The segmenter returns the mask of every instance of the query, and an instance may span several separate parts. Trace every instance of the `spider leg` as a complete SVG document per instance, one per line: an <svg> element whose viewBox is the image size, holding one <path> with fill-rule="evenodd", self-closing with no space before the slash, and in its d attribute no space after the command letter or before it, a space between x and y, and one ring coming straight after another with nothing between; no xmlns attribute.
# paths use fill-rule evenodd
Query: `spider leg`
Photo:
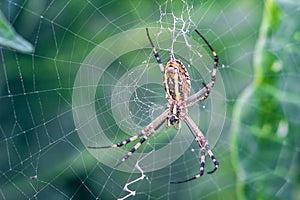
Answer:
<svg viewBox="0 0 300 200"><path fill-rule="evenodd" d="M107 146L88 146L88 148L93 149L100 149L109 148L122 147L122 146L127 144L136 140L140 137L144 135L148 132L154 127L156 126L156 124L163 120L164 122L166 115L167 117L168 110L167 110L164 112L153 121L144 128L140 133L129 138L125 140L119 142L115 144Z"/></svg>
<svg viewBox="0 0 300 200"><path fill-rule="evenodd" d="M175 181L169 182L173 184L174 184L187 182L198 178L202 176L204 173L205 160L205 156L206 152L207 152L213 162L215 166L213 170L207 173L209 174L213 173L217 170L219 166L219 162L218 162L210 148L210 147L206 139L201 131L197 126L194 121L190 118L188 114L187 113L184 117L184 120L186 124L194 136L196 141L201 149L200 164L200 172L191 178L184 180L179 181Z"/></svg>
<svg viewBox="0 0 300 200"><path fill-rule="evenodd" d="M201 149L200 165L200 169L199 173L192 177L188 179L179 181L172 181L169 183L173 184L176 184L183 183L196 179L200 177L204 174L205 159L205 155L206 151L204 147L202 148Z"/></svg>
<svg viewBox="0 0 300 200"><path fill-rule="evenodd" d="M211 86L212 88L215 82L216 76L218 65L219 59L217 54L210 44L202 34L196 29L195 28L195 32L199 35L209 48L212 53L214 57L214 64L212 72L211 81L212 86Z"/></svg>
<svg viewBox="0 0 300 200"><path fill-rule="evenodd" d="M147 132L147 127L140 132L140 133L125 140L121 141L116 144L115 144L108 146L88 146L88 148L93 149L98 149L111 148L120 147L129 143L136 140L137 139L143 135Z"/></svg>
<svg viewBox="0 0 300 200"><path fill-rule="evenodd" d="M162 73L164 72L164 67L161 61L161 59L155 47L154 46L154 45L149 34L148 28L146 28L146 30L147 36L151 45L154 56L155 57L158 64Z"/></svg>
<svg viewBox="0 0 300 200"><path fill-rule="evenodd" d="M217 70L219 61L218 55L217 54L213 48L203 35L197 30L195 28L195 31L201 38L206 44L212 53L214 57L214 63L211 78L210 82L201 89L196 93L188 97L188 101L194 101L194 100L199 98L199 100L197 102L205 100L206 99L200 100L204 97L200 97L204 94L204 96L206 96L205 93L209 93L208 90L209 90L213 87L215 83ZM193 106L196 102L192 104Z"/></svg>
<svg viewBox="0 0 300 200"><path fill-rule="evenodd" d="M213 173L217 170L219 166L219 162L216 159L212 151L211 150L210 146L204 135L193 120L192 120L188 114L187 113L184 117L184 120L187 125L192 133L193 133L194 137L198 144L201 149L204 147L206 152L207 152L213 162L215 166L215 167L212 171L208 172L209 174Z"/></svg>
<svg viewBox="0 0 300 200"><path fill-rule="evenodd" d="M140 140L128 153L124 155L122 159L114 166L114 168L118 167L120 165L134 153L142 144L143 143L150 137L165 123L165 119L168 117L166 115L164 118L160 120L158 124L150 130L147 134L143 136Z"/></svg>
<svg viewBox="0 0 300 200"><path fill-rule="evenodd" d="M192 102L188 103L186 106L186 108L193 106L195 104L205 100L207 97L208 99L208 97L210 93L210 88L205 83L201 83L205 86L204 87L202 87L206 89L206 93L205 91L204 95L201 96L197 99Z"/></svg>

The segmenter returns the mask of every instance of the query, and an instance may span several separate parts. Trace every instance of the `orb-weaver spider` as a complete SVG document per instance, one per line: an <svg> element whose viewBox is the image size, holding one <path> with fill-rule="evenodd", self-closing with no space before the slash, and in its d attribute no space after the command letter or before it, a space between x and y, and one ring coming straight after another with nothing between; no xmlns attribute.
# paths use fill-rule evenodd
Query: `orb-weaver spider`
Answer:
<svg viewBox="0 0 300 200"><path fill-rule="evenodd" d="M201 177L204 174L205 158L207 152L215 166L213 170L207 173L212 174L219 168L219 163L216 159L205 137L196 124L187 113L187 108L188 108L197 103L205 100L209 95L211 89L214 85L215 82L218 64L218 56L212 47L202 34L198 30L194 30L202 39L206 44L214 56L214 63L210 82L207 84L203 83L203 87L196 93L190 96L190 87L191 89L190 77L187 70L181 61L177 59L172 55L164 68L160 57L153 43L149 34L148 28L146 28L146 33L152 48L153 53L163 75L163 82L166 93L166 97L168 108L159 116L148 125L138 134L116 144L108 146L96 147L98 146L89 146L88 148L94 149L111 148L120 147L136 140L142 138L135 145L115 166L116 168L127 159L150 137L166 122L167 127L173 126L177 129L181 129L181 121L184 121L193 135L201 150L200 157L200 169L199 173L189 179L178 181L173 181L170 183L184 183Z"/></svg>

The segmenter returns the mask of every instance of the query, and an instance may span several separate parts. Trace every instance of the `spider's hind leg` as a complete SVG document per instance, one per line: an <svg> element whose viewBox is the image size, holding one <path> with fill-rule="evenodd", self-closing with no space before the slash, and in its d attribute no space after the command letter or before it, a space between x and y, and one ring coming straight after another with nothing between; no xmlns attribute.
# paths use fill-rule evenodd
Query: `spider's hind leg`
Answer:
<svg viewBox="0 0 300 200"><path fill-rule="evenodd" d="M164 72L164 67L162 63L161 59L153 43L149 33L148 28L146 28L146 32L147 36L152 48L153 54L159 66L162 73Z"/></svg>
<svg viewBox="0 0 300 200"><path fill-rule="evenodd" d="M203 82L202 84L204 87L200 90L201 92L204 88L205 93L204 91L204 94L198 97L191 102L186 105L187 109L188 108L192 106L197 103L201 102L207 99L210 93L210 89L208 85Z"/></svg>

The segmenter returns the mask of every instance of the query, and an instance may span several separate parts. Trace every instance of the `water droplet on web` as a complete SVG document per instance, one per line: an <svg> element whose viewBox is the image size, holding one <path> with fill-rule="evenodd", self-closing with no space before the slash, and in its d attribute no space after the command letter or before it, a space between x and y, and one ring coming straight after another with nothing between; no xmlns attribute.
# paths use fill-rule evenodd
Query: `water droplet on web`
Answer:
<svg viewBox="0 0 300 200"><path fill-rule="evenodd" d="M37 179L37 175L32 176L28 177L33 180L33 179Z"/></svg>

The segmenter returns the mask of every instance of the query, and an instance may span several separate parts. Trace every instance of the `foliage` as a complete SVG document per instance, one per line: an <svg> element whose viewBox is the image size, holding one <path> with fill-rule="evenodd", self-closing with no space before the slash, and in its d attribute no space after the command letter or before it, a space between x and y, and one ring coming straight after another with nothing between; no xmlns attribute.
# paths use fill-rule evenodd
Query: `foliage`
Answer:
<svg viewBox="0 0 300 200"><path fill-rule="evenodd" d="M33 46L16 33L6 20L1 11L0 12L0 45L7 46L5 47L10 47L17 50L25 53L29 53L33 52Z"/></svg>
<svg viewBox="0 0 300 200"><path fill-rule="evenodd" d="M295 41L290 33L295 33L300 27L296 22L298 13L287 19L288 14L290 7L276 2L272 0L267 0L265 3L264 13L254 56L254 78L252 83L244 90L235 106L233 115L234 121L232 125L232 139L233 143L232 148L232 155L237 171L239 184L237 190L239 199L295 199L298 195L294 189L300 187L295 177L299 177L299 171L296 170L299 163L299 156L295 150L299 144L299 134L296 130L300 128L300 117L290 120L289 119L295 117L295 112L299 111L299 96L296 91L287 91L294 84L293 80L285 78L293 71L299 75L298 66L290 60L284 57L291 53L299 55L298 51L286 52L286 46L299 44L299 41ZM285 32L284 29L289 29L291 32ZM286 185L281 192L282 184ZM286 109L291 106L295 110ZM288 100L283 97L289 97Z"/></svg>

